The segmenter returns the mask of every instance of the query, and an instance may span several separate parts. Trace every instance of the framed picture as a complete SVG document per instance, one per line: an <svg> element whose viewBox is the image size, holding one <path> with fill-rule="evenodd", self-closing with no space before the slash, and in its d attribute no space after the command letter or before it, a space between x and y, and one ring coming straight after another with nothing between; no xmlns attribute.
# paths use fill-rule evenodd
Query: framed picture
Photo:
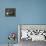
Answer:
<svg viewBox="0 0 46 46"><path fill-rule="evenodd" d="M46 25L44 24L38 25L40 24L34 24L36 25L32 24L19 24L18 27L18 32L19 36L18 34L19 42L22 40L26 40L37 41L46 41Z"/></svg>
<svg viewBox="0 0 46 46"><path fill-rule="evenodd" d="M16 16L16 8L5 8L5 16Z"/></svg>

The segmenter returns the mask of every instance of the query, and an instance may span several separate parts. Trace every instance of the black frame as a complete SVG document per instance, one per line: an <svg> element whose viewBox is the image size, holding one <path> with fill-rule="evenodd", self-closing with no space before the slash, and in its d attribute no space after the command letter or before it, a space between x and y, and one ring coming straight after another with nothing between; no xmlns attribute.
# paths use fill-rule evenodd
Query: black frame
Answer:
<svg viewBox="0 0 46 46"><path fill-rule="evenodd" d="M16 8L5 8L5 16L16 16Z"/></svg>

